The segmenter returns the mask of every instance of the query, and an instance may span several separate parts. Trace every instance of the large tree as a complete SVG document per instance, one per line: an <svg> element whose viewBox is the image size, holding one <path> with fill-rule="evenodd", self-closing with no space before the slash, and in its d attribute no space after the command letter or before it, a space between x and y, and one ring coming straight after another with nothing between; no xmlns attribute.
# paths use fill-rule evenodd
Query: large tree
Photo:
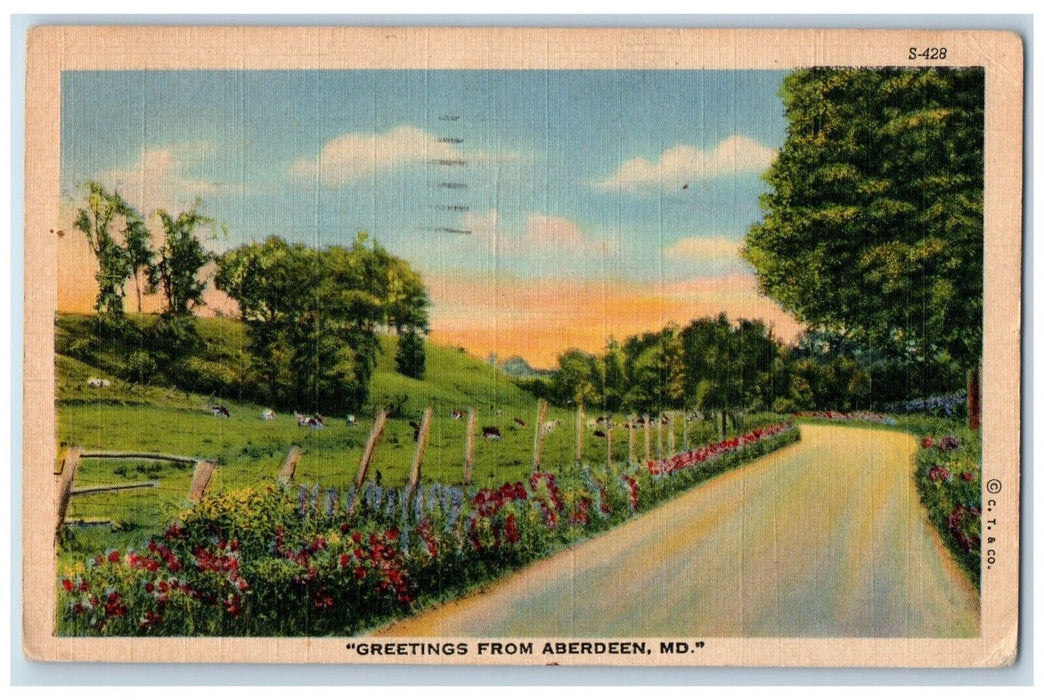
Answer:
<svg viewBox="0 0 1044 700"><path fill-rule="evenodd" d="M147 290L155 285L155 281L152 277L156 253L151 246L151 233L144 221L138 216L129 221L125 233L125 248L131 276L134 279L138 313L142 313L142 277Z"/></svg>
<svg viewBox="0 0 1044 700"><path fill-rule="evenodd" d="M748 231L744 255L755 268L761 289L809 326L830 331L869 347L885 348L913 364L956 360L969 370L969 425L978 427L977 402L982 343L983 251L983 135L984 75L981 69L817 69L798 70L785 78L781 91L788 127L786 141L765 177L772 190L762 197L763 220Z"/></svg>
<svg viewBox="0 0 1044 700"><path fill-rule="evenodd" d="M332 246L321 250L275 237L231 249L219 258L216 285L238 302L243 321L247 323L257 379L266 388L267 399L283 407L310 410L358 410L368 398L369 380L375 370L379 346L376 333L382 325L396 325L396 319L389 320L389 300L398 298L389 293L395 279L406 276L403 262L360 233L352 247ZM413 295L418 308L397 307L407 344L421 340L418 331L427 325L427 294ZM419 356L414 346L410 358L423 369L422 342Z"/></svg>
<svg viewBox="0 0 1044 700"><path fill-rule="evenodd" d="M212 219L200 213L202 202L198 198L193 206L183 212L173 215L164 210L156 211L163 228L164 239L156 260L150 264L150 291L161 290L165 302L164 315L187 318L195 307L203 305L202 297L206 284L200 277L200 270L214 257L205 247L200 233L209 230L210 235L223 229Z"/></svg>
<svg viewBox="0 0 1044 700"><path fill-rule="evenodd" d="M125 242L128 237L133 237L139 228L144 228L140 215L123 198L118 192L109 190L98 182L90 181L83 184L85 203L77 211L73 226L84 234L98 264L98 270L95 276L98 286L95 308L98 318L117 323L124 318L124 286L132 271L132 261Z"/></svg>

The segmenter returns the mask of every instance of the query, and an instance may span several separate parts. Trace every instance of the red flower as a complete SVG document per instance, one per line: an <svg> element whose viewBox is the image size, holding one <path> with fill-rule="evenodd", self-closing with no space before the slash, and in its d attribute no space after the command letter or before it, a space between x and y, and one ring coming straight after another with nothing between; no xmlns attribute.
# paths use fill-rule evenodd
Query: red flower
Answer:
<svg viewBox="0 0 1044 700"><path fill-rule="evenodd" d="M61 583L66 592L72 592L74 589L74 584L70 579L64 578Z"/></svg>
<svg viewBox="0 0 1044 700"><path fill-rule="evenodd" d="M505 526L505 537L508 543L514 544L520 541L520 534L517 525L516 519L514 514L509 514L506 519Z"/></svg>
<svg viewBox="0 0 1044 700"><path fill-rule="evenodd" d="M234 594L224 601L224 605L227 611L231 616L236 617L241 613L240 604L240 598L238 594Z"/></svg>
<svg viewBox="0 0 1044 700"><path fill-rule="evenodd" d="M930 437L924 437L921 442L921 446L926 449L931 448L934 443L933 439Z"/></svg>
<svg viewBox="0 0 1044 700"><path fill-rule="evenodd" d="M354 571L356 577L361 580L366 577L366 572L364 568L360 566L357 566Z"/></svg>
<svg viewBox="0 0 1044 700"><path fill-rule="evenodd" d="M966 471L961 473L961 478L963 481L970 482L975 478L972 473Z"/></svg>
<svg viewBox="0 0 1044 700"><path fill-rule="evenodd" d="M357 531L352 533L351 538L356 544L362 543L362 534Z"/></svg>
<svg viewBox="0 0 1044 700"><path fill-rule="evenodd" d="M944 467L936 465L931 467L928 472L927 475L929 479L934 482L944 481L944 480L948 481L951 477L950 472Z"/></svg>
<svg viewBox="0 0 1044 700"><path fill-rule="evenodd" d="M396 541L400 535L400 531L396 528L390 528L386 533L386 538L390 541Z"/></svg>
<svg viewBox="0 0 1044 700"><path fill-rule="evenodd" d="M346 522L340 525L340 532L343 534L347 534L348 530L350 529L349 524Z"/></svg>
<svg viewBox="0 0 1044 700"><path fill-rule="evenodd" d="M109 563L115 564L119 562L120 558L120 554L118 550L114 550L109 553L107 558Z"/></svg>

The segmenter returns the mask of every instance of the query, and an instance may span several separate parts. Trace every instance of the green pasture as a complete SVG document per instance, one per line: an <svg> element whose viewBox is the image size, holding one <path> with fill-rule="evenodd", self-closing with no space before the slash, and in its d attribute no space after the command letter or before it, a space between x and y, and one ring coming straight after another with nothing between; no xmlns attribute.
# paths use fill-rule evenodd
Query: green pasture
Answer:
<svg viewBox="0 0 1044 700"><path fill-rule="evenodd" d="M275 477L291 445L299 444L303 450L294 480L343 490L353 482L372 423L372 415L357 415L357 424L350 426L344 416L328 416L324 430L299 427L291 413L280 412L271 422L261 419L262 406L221 396L212 397L230 410L231 418L215 417L207 409L209 397L168 387L132 385L103 370L59 353L57 365L60 446L76 444L90 450L146 451L206 458L219 466L210 489L235 489ZM394 486L406 482L415 449L411 421L418 421L425 406L433 406L434 415L422 471L422 482L462 483L466 421L451 419L451 411L474 406L478 413L473 479L477 487L523 478L531 469L537 401L497 369L454 348L428 345L425 379L407 379L393 370L394 338L386 337L371 388L372 401L379 405L406 394L402 415L389 420L367 478ZM184 507L193 465L151 461L86 459L79 465L76 487L157 480L158 488L76 496L70 504L68 519L111 519L117 532L152 531L165 525ZM541 465L546 470L559 472L575 466L576 411L550 406L546 420L560 422L543 440ZM231 366L248 361L241 325L225 319L201 319L200 330L207 342L206 359ZM605 463L608 445L586 422L597 415L592 409L585 418L582 433L584 462ZM63 317L59 324L59 350L87 331L85 317ZM628 431L618 427L612 434L613 460L619 464L628 460ZM689 424L689 444L707 443L716 437L710 422ZM77 528L71 539L98 539L109 527ZM111 379L111 386L99 389L86 386L90 377ZM675 450L683 447L683 422L675 421ZM482 427L498 427L500 440L482 439ZM644 456L644 434L635 430L636 458ZM652 455L657 453L656 428L650 430ZM113 356L103 363L118 363L121 358ZM669 439L665 429L663 440L665 452Z"/></svg>

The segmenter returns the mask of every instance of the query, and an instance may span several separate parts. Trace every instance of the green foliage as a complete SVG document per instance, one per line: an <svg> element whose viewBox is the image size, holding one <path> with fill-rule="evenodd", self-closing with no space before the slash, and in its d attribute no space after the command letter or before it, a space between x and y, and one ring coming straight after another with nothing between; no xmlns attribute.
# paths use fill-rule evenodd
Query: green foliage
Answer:
<svg viewBox="0 0 1044 700"><path fill-rule="evenodd" d="M151 354L144 350L136 350L129 355L126 366L127 374L127 378L134 382L146 384L151 382L155 377L158 368L156 363Z"/></svg>
<svg viewBox="0 0 1044 700"><path fill-rule="evenodd" d="M192 207L174 216L163 210L157 211L163 227L164 239L156 260L149 263L149 288L151 292L161 291L165 302L164 314L170 316L185 316L190 314L194 308L203 305L202 296L206 286L205 281L199 278L200 270L214 257L206 249L197 232L201 228L210 229L212 233L221 229L214 220L202 215L199 211L203 202L198 198Z"/></svg>
<svg viewBox="0 0 1044 700"><path fill-rule="evenodd" d="M396 356L396 369L405 376L417 379L423 379L425 368L425 360L424 341L421 335L413 327L409 327L398 336Z"/></svg>
<svg viewBox="0 0 1044 700"><path fill-rule="evenodd" d="M230 395L236 392L243 378L240 373L224 364L203 359L197 356L188 356L179 360L176 366L176 371L186 385L193 387L193 391L205 394Z"/></svg>
<svg viewBox="0 0 1044 700"><path fill-rule="evenodd" d="M83 184L86 205L78 208L73 226L85 235L90 248L98 263L98 270L94 276L99 287L94 308L101 319L114 328L119 328L124 314L124 284L132 272L134 258L120 239L135 241L135 253L144 227L140 214L129 205L118 192L108 190L98 182L90 181Z"/></svg>
<svg viewBox="0 0 1044 700"><path fill-rule="evenodd" d="M142 277L144 276L145 288L149 289L155 285L155 269L154 264L156 253L151 246L151 232L141 219L134 218L130 221L125 233L125 248L130 272L135 284L138 314L142 312Z"/></svg>
<svg viewBox="0 0 1044 700"><path fill-rule="evenodd" d="M600 405L604 383L598 359L591 354L572 348L558 357L558 368L553 374L551 380L551 392L555 402L561 405L586 405L591 406Z"/></svg>
<svg viewBox="0 0 1044 700"><path fill-rule="evenodd" d="M921 439L921 447L918 451L916 479L922 502L945 543L976 586L980 586L981 570L982 457L980 435L951 420L923 418L903 421L902 425L912 428Z"/></svg>
<svg viewBox="0 0 1044 700"><path fill-rule="evenodd" d="M786 141L765 177L772 190L762 198L763 220L748 231L744 256L755 267L761 289L805 323L920 364L944 355L970 367L981 357L983 278L983 126L984 72L980 69L815 69L797 70L785 79L781 92L789 125Z"/></svg>
<svg viewBox="0 0 1044 700"><path fill-rule="evenodd" d="M255 372L265 390L264 400L279 407L321 411L359 410L369 398L369 383L377 363L379 348L377 327L384 323L416 332L427 327L427 297L417 275L402 261L360 234L351 248L336 246L318 250L272 237L261 243L251 243L229 251L219 258L216 285L238 302L243 321L248 327Z"/></svg>
<svg viewBox="0 0 1044 700"><path fill-rule="evenodd" d="M723 314L713 318L696 319L681 329L674 326L626 338L622 344L611 339L601 358L573 349L561 356L547 386L539 379L522 384L531 392L538 392L560 405L573 405L579 401L608 411L653 412L683 408L704 410L744 412L768 409L779 395L786 395L790 390L785 364L786 350L762 322L741 319L735 325Z"/></svg>

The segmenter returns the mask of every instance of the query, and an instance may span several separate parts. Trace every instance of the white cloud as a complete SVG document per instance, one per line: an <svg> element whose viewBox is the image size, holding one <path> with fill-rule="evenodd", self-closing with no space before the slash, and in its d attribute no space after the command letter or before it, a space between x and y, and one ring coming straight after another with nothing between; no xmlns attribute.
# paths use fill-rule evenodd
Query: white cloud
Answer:
<svg viewBox="0 0 1044 700"><path fill-rule="evenodd" d="M706 151L684 144L678 144L663 152L656 162L640 157L626 161L611 175L593 183L596 188L612 190L644 190L659 187L674 189L693 181L738 173L761 172L769 166L775 156L776 151L746 136L733 135Z"/></svg>
<svg viewBox="0 0 1044 700"><path fill-rule="evenodd" d="M318 175L324 184L337 185L378 171L434 159L462 159L461 151L449 143L441 142L424 130L408 125L401 125L385 133L346 133L327 142L316 158L305 158L296 160L293 165L293 173L298 176L312 178Z"/></svg>
<svg viewBox="0 0 1044 700"><path fill-rule="evenodd" d="M191 205L195 198L241 192L243 187L230 183L216 183L186 176L184 172L192 166L202 164L211 148L208 144L184 144L179 146L150 148L143 151L138 162L129 168L106 171L99 174L96 179L106 186L117 189L129 202L143 213L147 214L157 209L174 209Z"/></svg>
<svg viewBox="0 0 1044 700"><path fill-rule="evenodd" d="M664 248L664 253L668 258L693 261L708 261L738 258L742 242L722 237L691 237L679 240Z"/></svg>
<svg viewBox="0 0 1044 700"><path fill-rule="evenodd" d="M592 240L582 232L576 223L566 218L536 213L531 213L528 218L524 238L529 245L538 248L577 251L583 251L591 245Z"/></svg>
<svg viewBox="0 0 1044 700"><path fill-rule="evenodd" d="M485 165L523 160L522 155L515 151L490 152L484 151L465 151L449 142L439 140L429 132L411 125L400 125L384 133L358 132L345 133L328 141L316 157L296 159L291 167L293 176L319 180L326 186L336 186L385 170L437 160L465 161L469 165Z"/></svg>

